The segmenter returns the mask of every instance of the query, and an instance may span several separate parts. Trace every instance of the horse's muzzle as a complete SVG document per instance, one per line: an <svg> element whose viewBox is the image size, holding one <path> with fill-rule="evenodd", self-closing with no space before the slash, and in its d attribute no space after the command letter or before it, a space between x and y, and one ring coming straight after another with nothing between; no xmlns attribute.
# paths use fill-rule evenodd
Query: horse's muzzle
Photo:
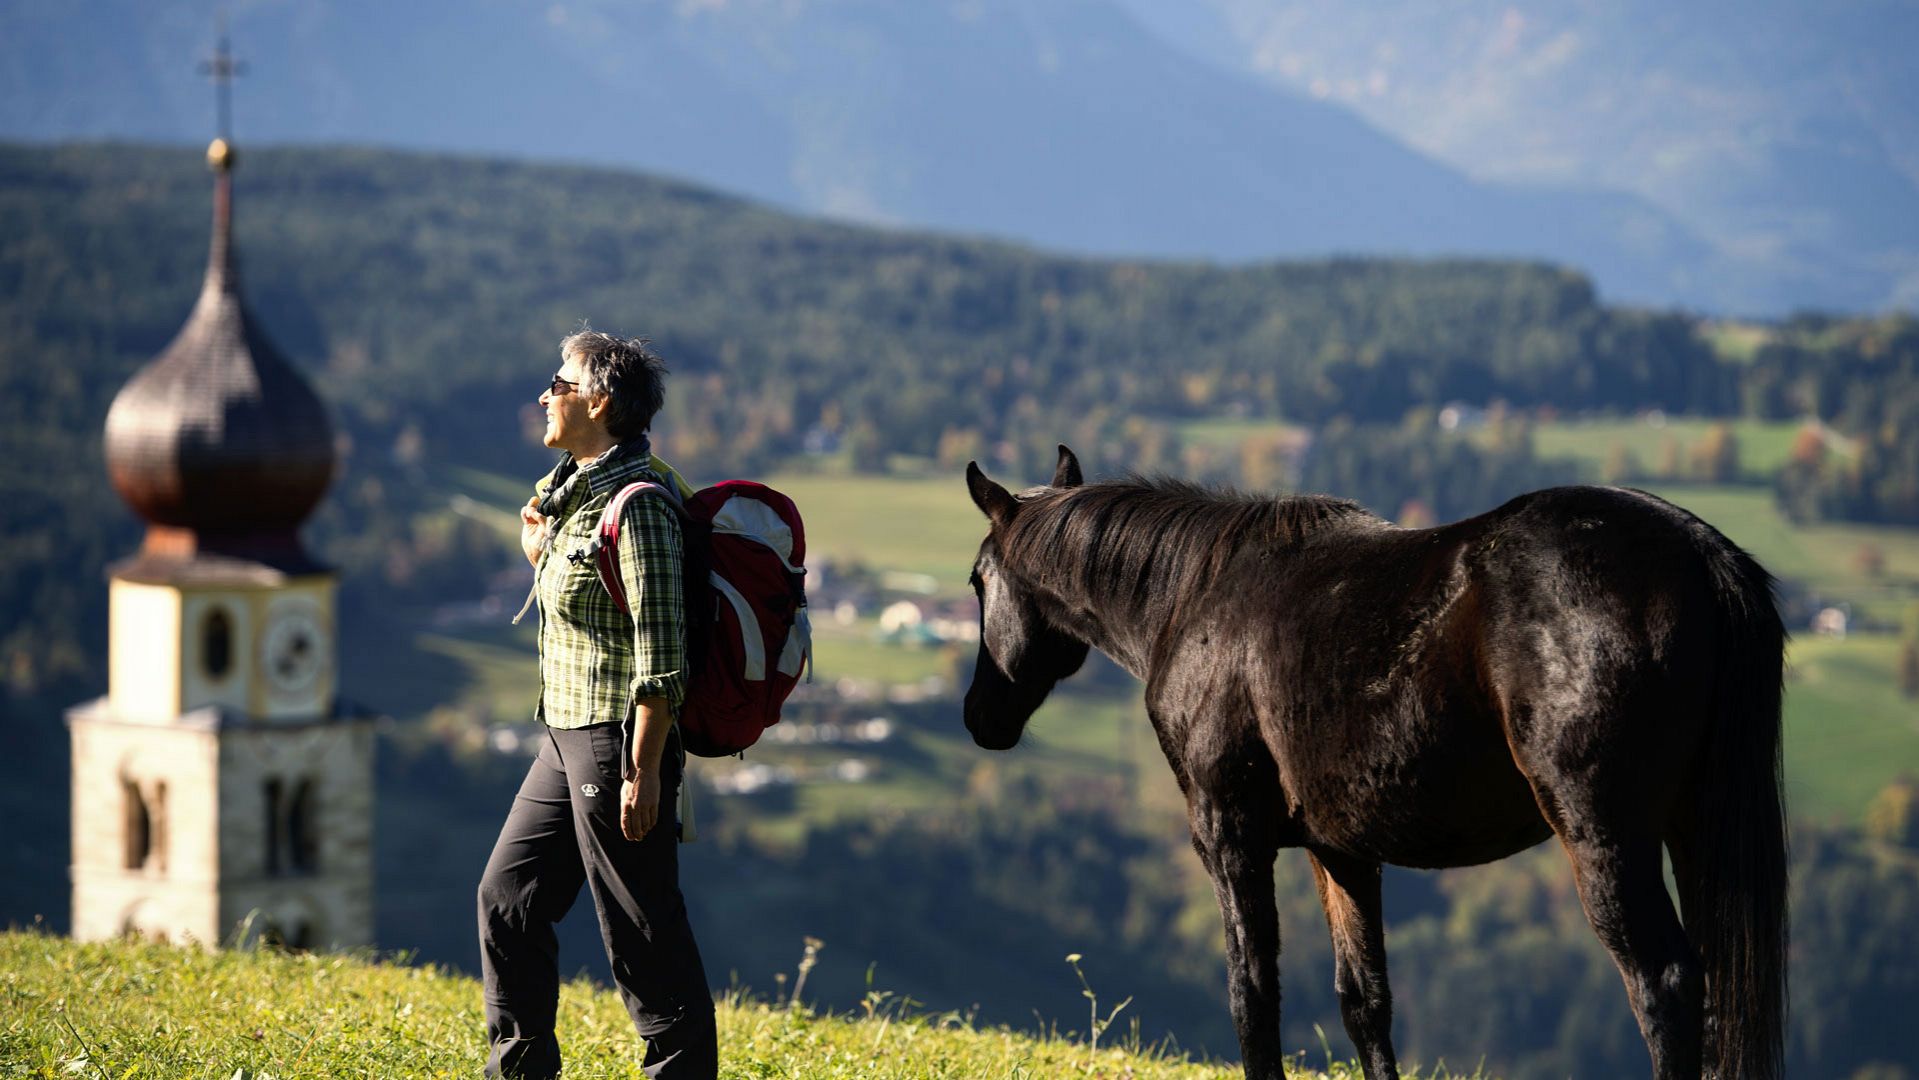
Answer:
<svg viewBox="0 0 1919 1080"><path fill-rule="evenodd" d="M1019 742L1025 725L1023 721L1011 722L990 719L995 710L975 705L970 693L964 709L965 723L977 746L989 750L1002 751L1010 749Z"/></svg>

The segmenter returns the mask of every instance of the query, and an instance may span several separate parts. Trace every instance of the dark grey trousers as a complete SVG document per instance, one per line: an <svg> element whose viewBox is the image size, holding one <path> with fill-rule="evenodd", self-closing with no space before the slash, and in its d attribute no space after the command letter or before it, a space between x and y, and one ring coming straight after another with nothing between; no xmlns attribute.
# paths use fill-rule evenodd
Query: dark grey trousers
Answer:
<svg viewBox="0 0 1919 1080"><path fill-rule="evenodd" d="M666 1080L711 1080L718 1071L713 1003L678 883L674 806L684 766L677 729L662 756L661 824L638 843L622 837L619 820L623 749L622 725L610 723L574 730L548 729L498 838L477 892L487 1034L491 1048L486 1075L544 1080L559 1074L562 1061L554 1029L559 985L555 924L567 913L584 883L592 894L617 991L647 1047L642 1063L645 1075Z"/></svg>

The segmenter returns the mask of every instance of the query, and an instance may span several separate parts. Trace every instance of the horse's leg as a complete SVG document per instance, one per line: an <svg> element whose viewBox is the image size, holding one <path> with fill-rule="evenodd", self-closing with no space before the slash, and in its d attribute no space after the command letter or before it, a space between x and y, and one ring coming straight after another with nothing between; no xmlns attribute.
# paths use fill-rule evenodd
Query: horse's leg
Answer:
<svg viewBox="0 0 1919 1080"><path fill-rule="evenodd" d="M1241 1048L1244 1074L1250 1080L1283 1080L1280 1022L1281 993L1279 967L1280 938L1273 871L1277 850L1272 785L1241 784L1235 780L1189 785L1188 809L1194 845L1213 882L1225 925L1230 1006Z"/></svg>
<svg viewBox="0 0 1919 1080"><path fill-rule="evenodd" d="M1656 836L1628 838L1587 834L1572 835L1565 829L1559 833L1573 866L1578 890L1588 919L1618 967L1652 1058L1654 1076L1660 1080L1696 1080L1701 1076L1704 1023L1704 981L1702 967L1678 919L1663 880L1660 842Z"/></svg>
<svg viewBox="0 0 1919 1080"><path fill-rule="evenodd" d="M1335 962L1335 982L1344 1024L1362 1059L1366 1080L1395 1080L1399 1076L1391 1036L1392 1004L1383 939L1380 864L1328 852L1312 852L1311 859L1319 895L1329 925Z"/></svg>

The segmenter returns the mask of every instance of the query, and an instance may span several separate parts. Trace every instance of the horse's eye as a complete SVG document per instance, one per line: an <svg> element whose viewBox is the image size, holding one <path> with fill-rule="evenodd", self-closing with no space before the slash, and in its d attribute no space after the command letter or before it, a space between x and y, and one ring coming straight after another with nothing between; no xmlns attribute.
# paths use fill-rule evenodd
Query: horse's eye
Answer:
<svg viewBox="0 0 1919 1080"><path fill-rule="evenodd" d="M983 590L983 580L977 570L969 574L969 584L977 591Z"/></svg>

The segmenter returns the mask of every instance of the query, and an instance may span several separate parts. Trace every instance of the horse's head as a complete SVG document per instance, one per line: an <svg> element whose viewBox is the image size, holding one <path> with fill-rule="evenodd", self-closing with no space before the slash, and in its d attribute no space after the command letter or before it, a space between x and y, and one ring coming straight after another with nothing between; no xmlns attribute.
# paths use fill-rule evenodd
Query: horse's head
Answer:
<svg viewBox="0 0 1919 1080"><path fill-rule="evenodd" d="M972 498L989 520L989 532L979 548L971 579L981 606L981 643L973 678L965 699L964 720L979 747L1004 751L1017 743L1027 722L1058 681L1076 672L1087 657L1088 645L1058 629L1046 615L1041 599L1010 563L1000 544L1021 507L1021 500L984 475L975 462L968 465L967 478ZM1082 483L1079 465L1071 451L1062 445L1052 487L1075 487ZM1021 560L1032 560L1033 553L1013 553Z"/></svg>

